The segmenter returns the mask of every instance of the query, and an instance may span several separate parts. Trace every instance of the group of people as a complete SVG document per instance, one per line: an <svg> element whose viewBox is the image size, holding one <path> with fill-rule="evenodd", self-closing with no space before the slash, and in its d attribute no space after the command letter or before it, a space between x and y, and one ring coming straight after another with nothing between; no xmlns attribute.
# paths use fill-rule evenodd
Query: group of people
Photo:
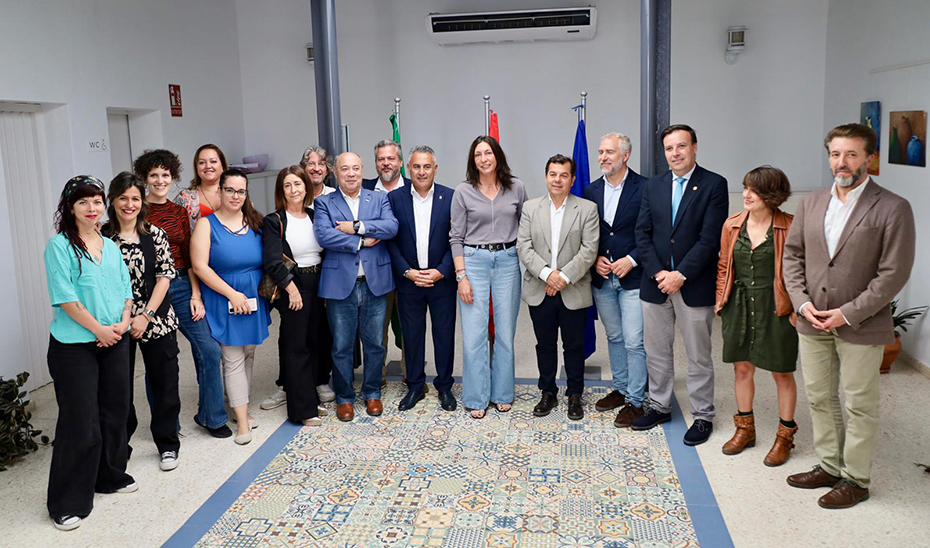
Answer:
<svg viewBox="0 0 930 548"><path fill-rule="evenodd" d="M426 317L430 317L439 405L450 412L459 405L452 393L456 306L461 317L463 344L462 403L471 418L482 419L490 409L507 413L514 401L514 342L521 297L528 305L535 335L541 396L533 415L546 416L558 405L557 340L563 341L568 419L584 418L585 322L594 303L606 331L613 390L594 404L597 412L618 411L613 425L644 431L671 420L676 323L685 342L692 421L683 443L696 446L710 438L715 414L711 336L714 314L723 317L723 360L735 364L736 430L722 452L735 455L756 443L753 408L755 368L772 372L778 391L779 431L764 464L783 465L794 446L796 389L793 373L800 353L820 463L810 472L790 476L787 483L800 488L833 487L818 503L826 508L846 508L867 498L878 419L878 369L883 345L894 340L889 303L906 283L914 260L915 230L910 204L871 180L866 169L875 152L875 133L863 125L835 127L825 138L834 184L803 197L794 218L778 209L792 192L784 172L768 165L751 170L743 179L744 211L729 217L726 179L697 165L697 135L688 125L671 125L660 134L670 170L647 180L628 167L631 140L620 132L604 135L597 150L602 176L574 196L574 159L556 154L545 164L546 195L530 200L496 139L480 135L469 147L465 180L454 189L435 183L438 166L430 146L412 147L406 165L411 178L402 176L403 152L395 141L380 141L374 148L378 177L366 180L360 156L348 151L333 159L323 148L309 147L298 164L280 170L274 187L275 211L263 217L251 205L247 173L229 168L221 149L210 144L196 150L192 183L172 201L167 197L182 168L177 156L166 150L147 151L108 185L88 175L70 179L62 192L56 216L57 233L44 252L53 313L48 358L60 409L48 489L48 510L58 529L75 529L92 509L93 493L133 492L138 486L125 471L136 421L132 393L135 347L141 349L152 432L163 471L178 467L178 330L189 340L199 384L197 424L216 437L230 437L224 390L236 424L235 443L246 444L258 422L249 413L251 371L256 347L267 338L271 307L280 312L278 389L261 407L286 404L290 421L317 427L328 410L320 402L335 400L337 419L352 422L355 412L354 368L362 366L361 396L367 415L379 417L390 318L399 318L407 390L397 408L406 412L425 397ZM838 390L842 385L849 422L844 428Z"/></svg>

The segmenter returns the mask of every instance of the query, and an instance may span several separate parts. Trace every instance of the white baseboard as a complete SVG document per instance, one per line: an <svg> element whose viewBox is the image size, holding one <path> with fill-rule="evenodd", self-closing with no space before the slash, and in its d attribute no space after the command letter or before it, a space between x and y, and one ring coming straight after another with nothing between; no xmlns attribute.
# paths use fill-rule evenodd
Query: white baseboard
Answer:
<svg viewBox="0 0 930 548"><path fill-rule="evenodd" d="M902 362L910 366L925 376L930 378L930 367L906 353L902 351L899 356L897 361Z"/></svg>

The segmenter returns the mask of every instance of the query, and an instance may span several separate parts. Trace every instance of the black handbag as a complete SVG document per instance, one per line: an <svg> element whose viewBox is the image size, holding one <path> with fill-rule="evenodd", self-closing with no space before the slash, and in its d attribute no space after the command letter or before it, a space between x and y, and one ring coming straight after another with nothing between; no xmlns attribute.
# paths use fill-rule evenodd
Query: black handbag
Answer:
<svg viewBox="0 0 930 548"><path fill-rule="evenodd" d="M268 273L265 273L260 281L257 294L270 302L274 302L281 294L281 290L278 286L272 279ZM286 270L290 272L297 266L296 262L285 254L282 254L283 264ZM284 240L283 226L283 222L280 217L280 215L276 213L279 219L280 235L281 239Z"/></svg>

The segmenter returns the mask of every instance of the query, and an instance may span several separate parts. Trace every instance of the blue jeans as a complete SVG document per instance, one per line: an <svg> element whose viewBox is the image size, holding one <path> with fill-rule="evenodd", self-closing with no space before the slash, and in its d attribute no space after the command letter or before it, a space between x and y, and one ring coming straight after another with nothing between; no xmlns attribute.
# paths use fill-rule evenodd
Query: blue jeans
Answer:
<svg viewBox="0 0 930 548"><path fill-rule="evenodd" d="M205 318L193 321L190 309L190 300L192 292L189 276L179 276L171 281L168 294L171 304L179 320L179 330L190 343L199 387L199 397L198 412L195 419L198 424L211 429L221 427L227 423L228 417L224 403L221 364L221 352L219 344L213 337Z"/></svg>
<svg viewBox="0 0 930 548"><path fill-rule="evenodd" d="M492 251L466 246L463 250L465 271L473 292L473 304L460 303L463 337L463 386L462 397L463 405L469 409L485 409L489 403L510 404L514 399L514 341L521 294L521 272L516 247L498 251ZM488 337L489 301L493 295L494 339L493 355L489 361Z"/></svg>
<svg viewBox="0 0 930 548"><path fill-rule="evenodd" d="M363 380L361 388L361 395L365 400L380 399L381 391L382 366L386 352L383 342L383 332L386 309L386 295L376 296L372 294L366 281L357 281L354 288L346 299L327 299L326 304L329 323L333 337L333 346L332 350L333 366L332 380L337 404L354 403L356 396L353 386L353 367L354 345L357 333L361 340L363 351Z"/></svg>
<svg viewBox="0 0 930 548"><path fill-rule="evenodd" d="M622 288L616 275L610 274L600 289L592 287L592 292L599 316L603 323L607 334L609 357L614 389L624 395L627 401L637 407L642 407L648 378L644 345L644 323L639 289L627 290Z"/></svg>

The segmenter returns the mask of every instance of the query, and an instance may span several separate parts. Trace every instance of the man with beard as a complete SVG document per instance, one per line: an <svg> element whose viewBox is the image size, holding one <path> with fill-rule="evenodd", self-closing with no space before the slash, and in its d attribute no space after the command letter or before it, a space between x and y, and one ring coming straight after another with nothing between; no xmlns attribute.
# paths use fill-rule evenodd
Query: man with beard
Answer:
<svg viewBox="0 0 930 548"><path fill-rule="evenodd" d="M314 209L313 199L335 192L335 188L328 185L332 164L332 158L325 149L318 146L310 146L304 152L299 164L306 172L311 182L311 188L306 190L312 193L309 208ZM329 381L332 368L332 337L328 324L323 324L320 328L319 340L323 341L318 350L319 354L317 376L317 388L319 400L323 402L332 402L335 398L335 394L329 385ZM260 409L268 410L283 406L286 402L286 393L283 380L284 376L281 365L282 361L279 348L279 374L275 384L279 388L260 403Z"/></svg>
<svg viewBox="0 0 930 548"><path fill-rule="evenodd" d="M833 186L812 192L801 199L786 241L783 262L785 285L798 314L799 349L812 420L815 453L821 461L812 471L789 476L786 481L793 487L808 489L832 487L817 503L825 509L848 508L868 499L873 452L878 438L879 400L879 368L885 345L895 341L890 303L908 281L915 255L915 225L910 203L871 180L866 170L876 152L876 135L872 129L856 123L835 127L824 139L834 180ZM838 391L842 387L848 419L845 429Z"/></svg>
<svg viewBox="0 0 930 548"><path fill-rule="evenodd" d="M592 292L599 316L606 330L613 389L609 394L596 402L595 410L607 411L622 407L614 421L615 427L629 427L634 419L641 416L647 381L646 353L644 349L642 309L640 299L640 288L643 270L638 261L635 236L635 227L641 204L642 188L646 180L627 166L632 147L629 137L619 133L609 133L601 139L598 151L598 161L603 175L584 189L584 197L597 204L599 215L600 239L597 259L591 270Z"/></svg>
<svg viewBox="0 0 930 548"><path fill-rule="evenodd" d="M388 193L401 188L410 188L411 180L401 176L401 167L403 163L403 157L400 145L392 140L381 140L374 146L375 164L378 174L375 178L363 180L362 187L368 190ZM388 349L388 333L392 323L395 333L396 343L402 350L401 368L402 374L406 383L406 363L405 356L399 335L401 331L399 323L399 317L395 320L395 311L397 295L396 290L387 295L387 308L385 319L383 345ZM382 383L386 382L386 363L382 368Z"/></svg>

